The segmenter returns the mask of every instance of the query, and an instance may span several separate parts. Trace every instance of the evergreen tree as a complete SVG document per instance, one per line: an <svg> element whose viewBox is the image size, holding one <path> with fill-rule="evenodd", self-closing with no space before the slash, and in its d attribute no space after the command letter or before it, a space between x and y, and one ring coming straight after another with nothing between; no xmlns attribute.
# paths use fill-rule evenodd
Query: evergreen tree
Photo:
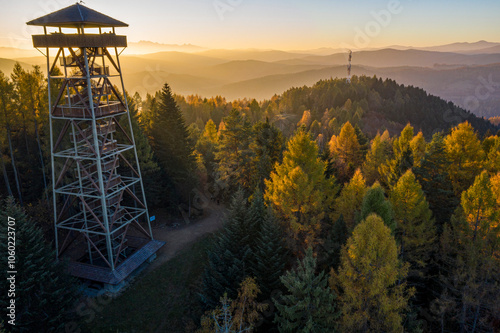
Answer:
<svg viewBox="0 0 500 333"><path fill-rule="evenodd" d="M475 179L472 186L462 194L461 206L452 218L450 225L445 225L441 241L441 282L444 290L434 304L433 311L438 317L441 330L468 332L492 332L497 329L500 318L498 307L500 300L500 261L498 257L500 246L498 215L497 203L492 190L492 186L486 170Z"/></svg>
<svg viewBox="0 0 500 333"><path fill-rule="evenodd" d="M334 200L334 210L331 216L331 220L334 221L338 220L341 216L346 226L349 233L354 229L355 225L359 220L359 216L363 199L367 189L365 180L359 169L357 169L354 175L348 184L345 185L340 194L341 195Z"/></svg>
<svg viewBox="0 0 500 333"><path fill-rule="evenodd" d="M321 227L320 223L325 214L325 209L329 207L334 189L333 179L325 177L326 164L318 156L318 148L316 144L304 130L299 129L287 144L287 149L284 154L283 163L276 165L275 171L271 173L270 180L265 180L266 186L265 199L269 202L279 217L283 219L287 225L287 230L296 241L300 248L303 243L313 244Z"/></svg>
<svg viewBox="0 0 500 333"><path fill-rule="evenodd" d="M251 161L254 153L250 150L251 130L250 124L247 120L237 109L233 109L228 116L224 118L224 126L219 126L220 135L218 152L216 153L217 169L217 177L218 185L224 194L228 195L238 187L242 187L247 190L253 190L252 185Z"/></svg>
<svg viewBox="0 0 500 333"><path fill-rule="evenodd" d="M288 260L288 254L284 240L283 233L272 213L268 213L262 222L260 231L258 235L257 245L254 253L255 257L253 273L257 282L261 289L263 297L269 298L273 292L282 289L282 286L279 278L283 273Z"/></svg>
<svg viewBox="0 0 500 333"><path fill-rule="evenodd" d="M403 261L410 263L410 276L417 276L421 278L424 275L422 269L426 267L429 262L436 238L436 232L431 210L430 210L424 194L413 173L409 169L399 180L394 188L391 190L389 198L393 208L395 221L397 225L396 230L397 238L401 247L401 252L400 256Z"/></svg>
<svg viewBox="0 0 500 333"><path fill-rule="evenodd" d="M278 326L280 332L306 333L336 332L336 320L339 315L335 305L336 294L328 287L328 280L324 272L316 275L316 260L313 256L312 248L309 247L303 260L298 262L298 266L296 270L290 271L280 278L281 281L288 291L279 298L274 300L278 312L276 313L275 320Z"/></svg>
<svg viewBox="0 0 500 333"><path fill-rule="evenodd" d="M482 149L481 144L473 128L468 122L464 122L453 128L451 133L444 138L447 157L450 162L449 170L455 193L458 197L466 189L471 186L475 178L481 171L484 153Z"/></svg>
<svg viewBox="0 0 500 333"><path fill-rule="evenodd" d="M249 148L253 152L252 169L253 167L252 174L254 175L253 186L259 186L262 190L264 187L264 180L269 178L270 173L273 171L275 164L281 162L284 146L284 138L281 132L274 124L270 124L266 118L266 122L260 122L255 124L252 131L254 136Z"/></svg>
<svg viewBox="0 0 500 333"><path fill-rule="evenodd" d="M371 188L367 190L363 198L359 220L363 220L367 218L370 214L374 213L381 217L385 224L394 232L396 227L396 224L393 218L394 213L390 203L385 197L384 191L379 183L375 183Z"/></svg>
<svg viewBox="0 0 500 333"><path fill-rule="evenodd" d="M432 141L427 146L425 155L421 161L420 165L414 168L414 173L422 187L427 200L435 218L436 225L438 233L441 234L444 224L449 222L452 215L459 203L459 200L454 193L452 183L448 172L450 164L446 155L444 139L440 133L436 133L433 137Z"/></svg>
<svg viewBox="0 0 500 333"><path fill-rule="evenodd" d="M150 139L151 145L158 159L160 165L166 173L172 180L180 194L186 199L190 191L194 188L196 181L194 177L194 171L196 166L193 143L189 139L189 134L182 114L174 98L169 85L166 82L159 97L158 106L151 111L150 118L151 125L150 134Z"/></svg>
<svg viewBox="0 0 500 333"><path fill-rule="evenodd" d="M221 297L227 292L228 297L233 299L236 297L238 287L245 277L251 273L253 256L251 244L256 235L251 234L252 224L248 223L248 216L247 201L241 189L234 196L231 205L224 223L224 228L214 241L211 248L208 253L208 263L203 274L203 279L201 291L201 299L205 308L210 309L214 309L218 304Z"/></svg>
<svg viewBox="0 0 500 333"><path fill-rule="evenodd" d="M44 240L42 232L25 214L22 208L15 204L14 200L11 196L3 202L0 211L0 251L6 255L0 256L0 267L4 268L8 267L8 258L7 253L9 232L13 230L8 228L8 221L15 220L15 232L16 250L15 254L16 286L15 298L16 302L16 326L6 325L9 330L15 332L57 332L63 330L65 322L70 321L72 316L71 312L76 294L76 282L64 273L65 268L63 264L55 261L55 254ZM4 277L0 282L0 288L3 292L0 296L0 303L2 318L7 318L7 308L9 301L7 290L9 281Z"/></svg>
<svg viewBox="0 0 500 333"><path fill-rule="evenodd" d="M391 230L385 225L383 220L375 214L371 214L357 226L342 251L341 266L337 275L332 275L332 281L337 281L343 291L341 296L342 306L342 322L343 330L347 332L401 332L404 314L407 307L408 299L413 295L413 289L407 289L405 283L397 283L406 277L408 270L408 264L402 264L398 257L398 251L396 242L391 234Z"/></svg>

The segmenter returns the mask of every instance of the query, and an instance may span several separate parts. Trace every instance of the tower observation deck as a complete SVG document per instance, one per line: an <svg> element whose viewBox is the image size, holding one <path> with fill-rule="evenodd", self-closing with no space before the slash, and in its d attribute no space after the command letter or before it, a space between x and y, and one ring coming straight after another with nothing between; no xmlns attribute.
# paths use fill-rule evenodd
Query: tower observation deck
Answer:
<svg viewBox="0 0 500 333"><path fill-rule="evenodd" d="M116 35L115 28L129 25L77 3L68 7L31 21L26 24L43 27L43 34L33 36L33 46L46 55L49 93L50 135L55 241L58 259L63 256L70 259L69 270L74 276L111 285L117 285L145 262L154 257L156 252L165 243L154 240L147 207L144 186L142 180L119 58L121 51L128 46L126 36Z"/></svg>

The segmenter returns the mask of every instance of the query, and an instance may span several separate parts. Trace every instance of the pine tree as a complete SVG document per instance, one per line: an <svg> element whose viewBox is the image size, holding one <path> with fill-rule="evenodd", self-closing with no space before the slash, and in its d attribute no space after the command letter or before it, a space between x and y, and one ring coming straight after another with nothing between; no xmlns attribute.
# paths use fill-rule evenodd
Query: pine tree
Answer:
<svg viewBox="0 0 500 333"><path fill-rule="evenodd" d="M28 218L22 208L16 204L11 196L3 202L0 211L0 252L7 254L9 230L7 221L15 219L16 265L16 325L14 331L33 332L54 332L61 331L64 327L65 322L70 321L72 317L71 312L76 294L76 282L64 273L65 269L63 264L55 261L55 253L51 249L49 245L45 243L41 229L37 227L35 223ZM0 282L0 288L3 292L0 296L0 302L2 318L7 318L7 306L10 300L7 298L8 282L4 277ZM0 267L7 267L7 255L2 255L0 259Z"/></svg>
<svg viewBox="0 0 500 333"><path fill-rule="evenodd" d="M365 180L359 169L357 169L354 175L348 184L345 185L340 194L341 195L334 200L334 210L331 216L331 220L334 221L338 220L341 216L346 226L349 233L354 229L355 225L359 219L363 198L367 190Z"/></svg>
<svg viewBox="0 0 500 333"><path fill-rule="evenodd" d="M451 133L444 138L447 157L450 162L449 170L455 193L458 197L466 189L470 187L474 181L474 178L480 173L482 166L482 162L484 153L482 149L481 144L473 128L468 122L464 122L453 128Z"/></svg>
<svg viewBox="0 0 500 333"><path fill-rule="evenodd" d="M413 294L413 289L407 289L405 283L397 283L406 277L408 270L408 264L403 265L398 258L398 251L396 242L391 234L391 230L387 227L382 219L375 214L372 214L356 226L355 230L342 251L341 266L337 275L332 277L332 281L337 281L344 292L341 296L342 308L342 322L343 330L347 332L401 332L404 313L407 307L408 300Z"/></svg>
<svg viewBox="0 0 500 333"><path fill-rule="evenodd" d="M149 115L151 124L150 135L150 139L151 145L158 159L160 165L166 173L172 180L178 191L185 199L194 187L196 182L194 176L194 172L196 165L195 157L193 153L194 149L193 143L189 139L189 134L182 114L176 102L168 84L166 82L159 97L158 106L149 112L153 113Z"/></svg>
<svg viewBox="0 0 500 333"><path fill-rule="evenodd" d="M224 223L224 228L214 241L211 248L208 253L208 263L203 274L203 279L201 291L201 299L205 308L210 309L214 309L218 304L221 297L226 293L233 299L237 296L237 290L239 285L247 275L251 273L253 256L251 247L252 241L256 236L250 233L252 226L248 221L248 217L247 200L244 196L243 191L239 190L234 196L231 205Z"/></svg>
<svg viewBox="0 0 500 333"><path fill-rule="evenodd" d="M361 207L361 213L358 220L363 220L367 218L370 214L374 213L381 217L384 222L394 233L396 226L393 216L394 215L392 207L389 201L385 197L384 191L379 183L375 183L372 187L367 190L363 198L363 201Z"/></svg>
<svg viewBox="0 0 500 333"><path fill-rule="evenodd" d="M424 277L422 269L426 267L430 259L436 239L436 232L431 210L430 210L424 194L413 173L409 169L398 181L395 187L391 190L389 198L393 208L395 221L397 226L396 229L397 238L401 247L401 252L400 256L403 261L410 263L410 276Z"/></svg>
<svg viewBox="0 0 500 333"><path fill-rule="evenodd" d="M328 286L328 280L324 272L316 275L316 260L313 256L313 251L309 247L303 260L298 262L298 266L296 270L290 271L280 278L281 281L287 290L287 292L273 302L277 309L275 320L277 324L280 332L306 333L336 332L336 320L339 315L335 305L336 296Z"/></svg>
<svg viewBox="0 0 500 333"><path fill-rule="evenodd" d="M333 179L325 177L326 164L318 156L318 148L316 144L305 131L299 129L287 144L287 150L284 154L283 162L277 165L271 174L270 179L265 181L266 187L265 198L271 205L279 218L283 219L287 225L287 230L300 248L303 243L313 244L321 227L320 223L325 214L325 209L329 206L334 190Z"/></svg>
<svg viewBox="0 0 500 333"><path fill-rule="evenodd" d="M433 137L432 141L427 146L425 155L421 161L420 165L414 168L414 173L422 187L427 200L435 218L437 232L441 235L444 224L449 222L454 211L459 204L459 199L454 193L452 183L448 172L450 164L446 155L444 139L440 133L436 133Z"/></svg>

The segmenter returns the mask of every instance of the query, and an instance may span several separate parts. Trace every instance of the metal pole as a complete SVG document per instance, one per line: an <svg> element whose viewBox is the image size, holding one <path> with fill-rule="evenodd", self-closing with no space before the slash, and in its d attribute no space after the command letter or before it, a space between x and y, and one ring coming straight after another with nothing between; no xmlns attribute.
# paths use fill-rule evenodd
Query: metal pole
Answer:
<svg viewBox="0 0 500 333"><path fill-rule="evenodd" d="M55 240L56 256L56 260L59 259L58 235L57 216L56 198L55 185L55 173L54 154L53 147L54 149L53 136L53 121L52 117L51 86L50 60L49 47L46 48L47 70L48 97L49 117L50 145L51 167L52 181L53 203L54 224ZM44 25L44 32L47 36L47 29Z"/></svg>
<svg viewBox="0 0 500 333"><path fill-rule="evenodd" d="M139 175L140 181L139 181L141 188L142 193L143 201L146 211L146 215L149 231L151 236L151 240L154 240L151 225L146 199L141 170L138 158L134 135L132 125L130 113L123 78L117 47L115 47L115 52L117 60L117 65L119 70L120 78L124 100L127 111L128 120L130 129L131 137L134 149L134 153L136 161L137 167L137 171ZM114 33L114 27L113 30Z"/></svg>
<svg viewBox="0 0 500 333"><path fill-rule="evenodd" d="M84 62L86 71L87 87L89 100L89 104L91 109L92 115L92 129L94 140L94 145L97 156L96 164L98 173L98 178L99 186L101 194L101 202L105 229L106 235L105 233L109 262L113 271L114 269L114 260L112 250L110 233L108 219L106 196L105 189L103 181L102 172L101 156L97 133L97 127L94 104L93 101L91 85L90 71L88 63L87 51L86 47L82 48L84 55Z"/></svg>

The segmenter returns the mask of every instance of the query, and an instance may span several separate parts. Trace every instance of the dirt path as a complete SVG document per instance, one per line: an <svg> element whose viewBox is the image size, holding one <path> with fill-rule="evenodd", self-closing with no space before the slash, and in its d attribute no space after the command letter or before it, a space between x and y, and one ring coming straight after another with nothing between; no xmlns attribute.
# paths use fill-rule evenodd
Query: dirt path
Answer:
<svg viewBox="0 0 500 333"><path fill-rule="evenodd" d="M215 203L211 202L205 209L205 217L187 224L181 222L178 227L165 226L161 226L153 229L154 238L158 240L165 241L166 243L157 253L157 257L147 269L148 271L152 271L166 262L175 257L178 252L186 248L197 240L203 236L218 230L222 227L222 222L225 210L223 206L216 205Z"/></svg>

